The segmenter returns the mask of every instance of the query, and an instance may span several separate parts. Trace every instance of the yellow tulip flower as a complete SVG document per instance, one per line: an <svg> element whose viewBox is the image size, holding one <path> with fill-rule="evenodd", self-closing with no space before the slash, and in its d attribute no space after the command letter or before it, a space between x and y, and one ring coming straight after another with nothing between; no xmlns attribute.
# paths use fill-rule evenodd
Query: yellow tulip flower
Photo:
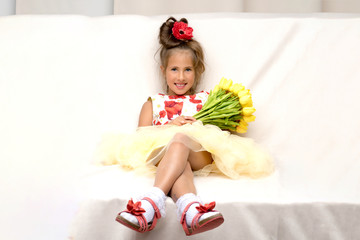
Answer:
<svg viewBox="0 0 360 240"><path fill-rule="evenodd" d="M250 122L255 121L255 118L257 118L253 115L249 116L244 116L243 118L246 122Z"/></svg>
<svg viewBox="0 0 360 240"><path fill-rule="evenodd" d="M249 89L245 89L243 90L238 93L238 97L241 98L241 97L246 95L250 95L250 90Z"/></svg>
<svg viewBox="0 0 360 240"><path fill-rule="evenodd" d="M231 79L227 80L229 79L225 79L224 83L223 88L224 89L228 91L229 91L231 86L232 86L233 82Z"/></svg>
<svg viewBox="0 0 360 240"><path fill-rule="evenodd" d="M253 107L244 107L243 110L243 115L246 116L250 116L257 110Z"/></svg>
<svg viewBox="0 0 360 240"><path fill-rule="evenodd" d="M248 128L243 128L239 126L236 128L236 132L241 133L246 133L247 129Z"/></svg>
<svg viewBox="0 0 360 240"><path fill-rule="evenodd" d="M246 89L245 88L242 84L239 84L239 85L238 89L239 87L238 92L239 92Z"/></svg>
<svg viewBox="0 0 360 240"><path fill-rule="evenodd" d="M241 97L240 100L240 104L244 107L252 107L253 105L253 104L252 100L251 95L245 95Z"/></svg>
<svg viewBox="0 0 360 240"><path fill-rule="evenodd" d="M216 92L220 89L219 85L217 85L215 86L213 91Z"/></svg>
<svg viewBox="0 0 360 240"><path fill-rule="evenodd" d="M236 83L232 85L229 90L235 94L236 95L238 95L239 92L245 89L246 88L242 85L238 83Z"/></svg>
<svg viewBox="0 0 360 240"><path fill-rule="evenodd" d="M237 92L238 83L236 83L232 85L229 90L230 91L237 95L237 94L236 90Z"/></svg>
<svg viewBox="0 0 360 240"><path fill-rule="evenodd" d="M239 123L240 125L239 126L243 127L247 127L248 125L248 123L243 119L241 119Z"/></svg>
<svg viewBox="0 0 360 240"><path fill-rule="evenodd" d="M229 90L230 91L236 94L235 92L236 84L238 83L236 83L232 85Z"/></svg>
<svg viewBox="0 0 360 240"><path fill-rule="evenodd" d="M224 84L227 79L225 79L224 77L220 80L219 87L224 89Z"/></svg>

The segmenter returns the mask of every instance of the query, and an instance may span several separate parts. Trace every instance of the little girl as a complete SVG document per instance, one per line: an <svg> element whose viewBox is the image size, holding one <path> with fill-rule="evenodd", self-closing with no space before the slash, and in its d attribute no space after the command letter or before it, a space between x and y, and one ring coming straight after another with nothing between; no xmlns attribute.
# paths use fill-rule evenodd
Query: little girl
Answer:
<svg viewBox="0 0 360 240"><path fill-rule="evenodd" d="M258 155L252 141L219 129L211 125L204 126L192 116L199 111L207 99L209 92L194 93L205 69L203 51L201 45L193 37L192 33L193 29L187 25L187 20L183 18L179 21L171 16L160 28L159 39L161 46L160 50L161 70L167 85L167 94L158 94L151 97L144 104L141 110L139 120L139 128L135 135L142 136L127 140L132 144L137 141L137 148L146 149L144 160L135 160L157 167L154 185L138 202L129 201L126 210L119 213L116 220L122 224L138 232L146 232L151 230L156 226L157 220L165 214L165 201L168 195L173 199L178 209L177 213L186 235L192 235L216 228L224 222L224 218L220 212L214 210L215 202L204 204L196 194L193 178L193 171L214 172L220 172L233 178L241 174L253 176L265 175L271 172L272 166L268 156L263 154ZM128 164L134 166L139 166L135 161ZM128 165L124 162L119 160L121 165Z"/></svg>

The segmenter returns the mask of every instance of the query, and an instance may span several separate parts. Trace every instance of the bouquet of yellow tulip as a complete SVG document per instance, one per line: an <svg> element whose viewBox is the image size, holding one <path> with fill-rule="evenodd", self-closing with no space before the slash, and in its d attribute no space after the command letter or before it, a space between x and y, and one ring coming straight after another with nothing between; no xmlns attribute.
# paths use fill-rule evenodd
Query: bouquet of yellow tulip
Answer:
<svg viewBox="0 0 360 240"><path fill-rule="evenodd" d="M247 130L248 122L255 121L255 116L251 115L255 112L252 101L250 90L245 88L242 84L237 83L233 84L232 80L228 79L222 78L219 84L211 91L207 100L201 110L194 115L195 119L202 121L204 125L207 124L217 125L220 129L225 130L235 131L239 133L245 133Z"/></svg>

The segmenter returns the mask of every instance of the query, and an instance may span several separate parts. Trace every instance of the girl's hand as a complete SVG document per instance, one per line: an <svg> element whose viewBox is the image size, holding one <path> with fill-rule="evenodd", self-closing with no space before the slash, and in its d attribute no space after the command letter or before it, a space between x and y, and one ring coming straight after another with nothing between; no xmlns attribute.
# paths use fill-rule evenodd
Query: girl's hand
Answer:
<svg viewBox="0 0 360 240"><path fill-rule="evenodd" d="M170 124L180 126L184 125L188 123L190 123L190 124L196 121L197 120L193 117L189 116L180 116L178 117L168 123Z"/></svg>

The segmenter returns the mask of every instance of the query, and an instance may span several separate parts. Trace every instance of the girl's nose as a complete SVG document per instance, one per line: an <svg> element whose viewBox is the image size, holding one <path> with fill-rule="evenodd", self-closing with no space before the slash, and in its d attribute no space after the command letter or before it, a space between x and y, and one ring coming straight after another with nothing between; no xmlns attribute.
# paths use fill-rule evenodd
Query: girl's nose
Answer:
<svg viewBox="0 0 360 240"><path fill-rule="evenodd" d="M179 80L184 80L184 74L181 70L179 73Z"/></svg>

